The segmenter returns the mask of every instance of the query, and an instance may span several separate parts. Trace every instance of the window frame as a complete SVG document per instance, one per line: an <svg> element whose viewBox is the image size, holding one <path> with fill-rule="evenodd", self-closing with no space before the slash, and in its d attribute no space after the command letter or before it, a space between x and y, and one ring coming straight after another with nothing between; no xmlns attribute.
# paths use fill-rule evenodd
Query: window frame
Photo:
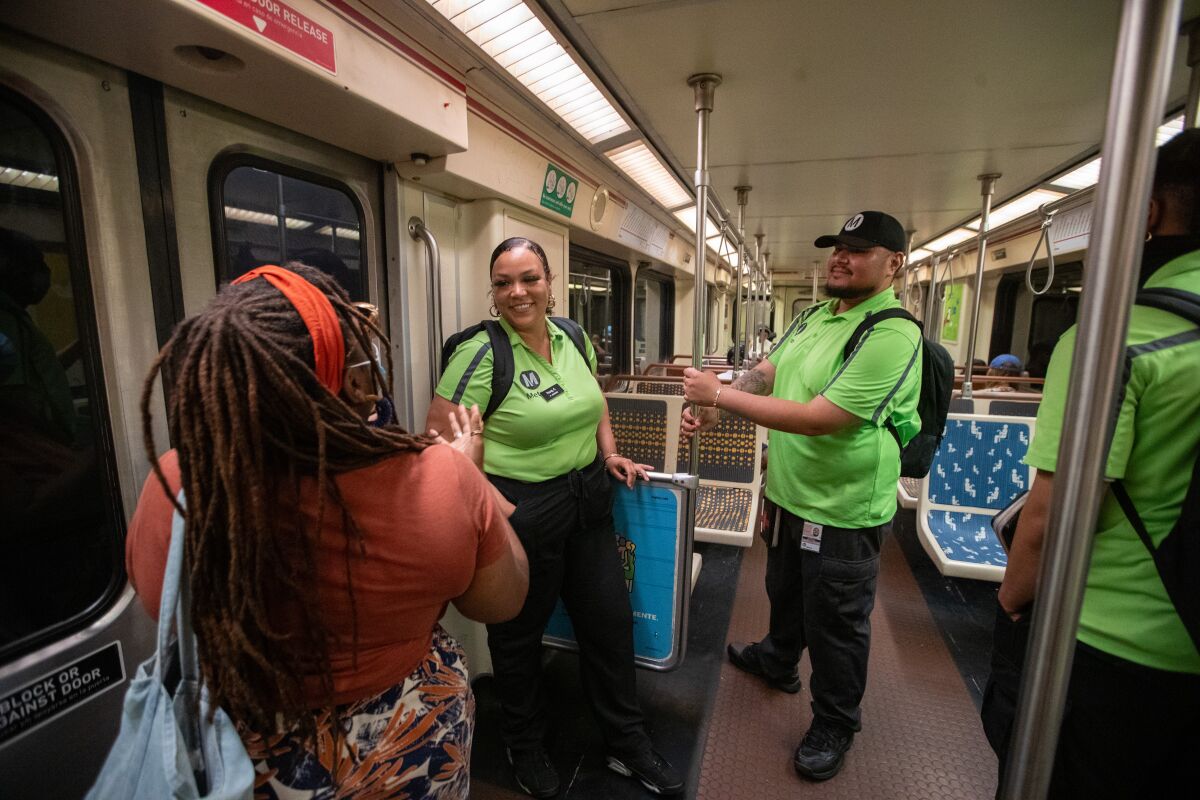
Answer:
<svg viewBox="0 0 1200 800"><path fill-rule="evenodd" d="M613 297L611 307L613 311L613 351L612 374L624 374L629 372L632 348L632 326L631 322L632 290L631 271L628 262L571 243L569 247L566 269L566 304L570 309L570 288L572 265L577 262L582 266L609 270L612 276L611 280ZM589 336L594 332L585 329ZM578 321L582 326L585 321Z"/></svg>
<svg viewBox="0 0 1200 800"><path fill-rule="evenodd" d="M108 551L112 567L108 584L92 603L74 615L0 647L0 665L5 665L83 629L105 614L116 604L128 585L124 554L127 530L109 401L103 366L98 316L91 279L92 271L88 260L78 166L66 133L50 115L33 100L9 85L0 82L0 102L9 103L27 116L45 137L53 153L58 174L64 241L71 281L76 328L80 339L82 368L89 390L92 430L95 438L98 475L113 531Z"/></svg>
<svg viewBox="0 0 1200 800"><path fill-rule="evenodd" d="M371 277L372 273L368 242L368 217L360 198L349 185L330 176L252 153L235 152L218 155L210 165L207 178L208 187L210 226L212 235L215 288L220 290L228 265L228 239L225 225L224 200L225 181L234 170L245 167L263 170L337 191L349 198L358 217L360 236L359 242L364 299L369 301L373 297Z"/></svg>

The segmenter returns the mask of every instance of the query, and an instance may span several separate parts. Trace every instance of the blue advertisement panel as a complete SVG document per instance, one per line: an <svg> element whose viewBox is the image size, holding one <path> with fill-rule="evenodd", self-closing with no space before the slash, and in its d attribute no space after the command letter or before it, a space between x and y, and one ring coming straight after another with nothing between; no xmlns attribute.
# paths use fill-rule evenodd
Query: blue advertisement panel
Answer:
<svg viewBox="0 0 1200 800"><path fill-rule="evenodd" d="M678 639L677 631L682 604L679 597L684 579L682 538L684 533L686 491L676 487L639 481L632 492L621 485L615 486L613 511L616 533L615 546L621 561L633 611L635 660L640 664L660 669L674 666ZM560 599L545 631L544 643L560 648L575 649L575 638L569 617Z"/></svg>

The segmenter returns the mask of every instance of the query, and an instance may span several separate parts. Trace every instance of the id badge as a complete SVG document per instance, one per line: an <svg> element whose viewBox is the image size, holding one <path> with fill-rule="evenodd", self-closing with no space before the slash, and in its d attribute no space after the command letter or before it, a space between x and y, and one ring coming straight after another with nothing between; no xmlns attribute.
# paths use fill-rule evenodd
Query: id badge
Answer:
<svg viewBox="0 0 1200 800"><path fill-rule="evenodd" d="M823 529L822 525L817 524L805 521L803 524L802 530L801 547L802 550L819 553Z"/></svg>

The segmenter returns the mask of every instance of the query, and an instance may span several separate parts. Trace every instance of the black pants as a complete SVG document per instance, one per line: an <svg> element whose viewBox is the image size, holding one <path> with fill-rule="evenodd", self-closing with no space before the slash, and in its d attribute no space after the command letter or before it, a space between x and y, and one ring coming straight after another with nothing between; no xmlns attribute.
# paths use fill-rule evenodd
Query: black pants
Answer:
<svg viewBox="0 0 1200 800"><path fill-rule="evenodd" d="M1111 800L1189 796L1179 787L1194 786L1195 764L1200 752L1200 675L1168 672L1141 666L1077 643L1048 797L1054 800ZM1002 670L989 680L983 711L985 728L999 758L1000 780L1004 779L1024 647L1021 623L1012 623L1005 614L1003 621L998 617L992 668ZM1015 676L1007 671L1014 659L1019 667ZM1020 645L1021 654L1005 650L1009 645ZM1005 717L1003 711L1010 706L1004 698L1012 698L1012 711Z"/></svg>
<svg viewBox="0 0 1200 800"><path fill-rule="evenodd" d="M510 521L526 551L530 569L529 591L524 605L514 620L487 626L496 686L504 717L502 734L506 744L515 751L542 745L546 730L546 699L541 676L541 638L560 594L571 619L579 648L582 683L610 753L627 754L649 746L636 694L631 608L617 549L612 514L612 485L599 460L588 467L535 485L489 475L489 479L517 507Z"/></svg>
<svg viewBox="0 0 1200 800"><path fill-rule="evenodd" d="M803 520L780 508L779 543L768 550L766 586L771 608L769 634L757 645L764 669L776 676L787 676L795 670L803 650L808 647L812 669L810 683L814 720L850 733L861 729L860 703L865 690L870 642L870 614L873 609L881 544L892 523L857 530L823 526L819 553L801 549Z"/></svg>

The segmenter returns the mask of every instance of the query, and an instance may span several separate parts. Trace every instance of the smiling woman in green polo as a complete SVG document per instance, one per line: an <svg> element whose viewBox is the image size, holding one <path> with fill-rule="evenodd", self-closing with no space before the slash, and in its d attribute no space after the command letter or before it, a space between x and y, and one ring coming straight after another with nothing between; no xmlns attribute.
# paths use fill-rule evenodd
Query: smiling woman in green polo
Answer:
<svg viewBox="0 0 1200 800"><path fill-rule="evenodd" d="M544 749L547 701L541 679L541 635L560 596L580 642L582 681L605 740L611 770L635 778L659 794L681 794L684 780L651 745L637 700L633 662L632 611L615 540L612 513L612 478L630 487L648 469L617 453L606 404L595 378L596 354L590 339L571 322L572 335L546 317L554 305L548 261L541 247L526 238L513 238L498 245L491 258L492 310L508 339L481 331L457 346L438 385L430 407L427 428L449 433L448 416L460 404L485 408L492 396L496 348L508 346L512 353L512 384L481 430L459 435L483 435L482 466L490 481L516 507L510 520L530 560L530 586L524 607L513 621L488 626L488 640L503 716L502 733L518 784L533 797L553 797L559 790L558 776Z"/></svg>

